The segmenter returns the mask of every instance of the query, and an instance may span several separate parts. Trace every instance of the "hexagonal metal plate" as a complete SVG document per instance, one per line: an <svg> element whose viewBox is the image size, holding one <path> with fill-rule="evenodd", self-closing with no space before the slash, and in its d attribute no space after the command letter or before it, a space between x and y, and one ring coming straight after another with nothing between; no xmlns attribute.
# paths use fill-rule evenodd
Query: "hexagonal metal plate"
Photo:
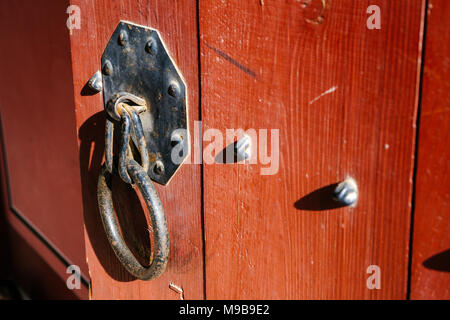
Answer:
<svg viewBox="0 0 450 320"><path fill-rule="evenodd" d="M148 106L147 111L140 114L150 158L150 166L148 173L151 179L163 185L167 184L188 155L189 151L189 144L187 114L187 105L186 84L170 56L157 30L127 22L122 20L115 30L102 56L103 90L104 106L119 92L127 92L144 99ZM172 140L174 132L186 132L181 135L183 146L183 151L179 152L176 161L172 161L172 151L174 147ZM155 165L156 161L161 161L164 167L164 171L158 174ZM109 69L104 67L108 60L110 64Z"/></svg>

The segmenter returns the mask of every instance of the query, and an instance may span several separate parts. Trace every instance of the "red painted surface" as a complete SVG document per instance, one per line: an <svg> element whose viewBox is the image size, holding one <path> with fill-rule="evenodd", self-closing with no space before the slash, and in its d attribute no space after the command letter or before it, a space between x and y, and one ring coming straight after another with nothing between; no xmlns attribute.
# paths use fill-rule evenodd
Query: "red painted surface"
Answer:
<svg viewBox="0 0 450 320"><path fill-rule="evenodd" d="M92 282L92 298L100 299L180 299L180 295L168 288L171 282L182 288L186 299L203 299L203 269L201 215L201 194L200 165L183 165L167 186L156 186L167 217L170 239L170 253L168 267L161 277L153 281L142 281L132 278L122 266L114 254L106 238L98 211L96 191L98 171L103 160L105 115L101 95L85 96L80 92L94 72L100 68L101 55L119 21L125 20L158 29L172 57L186 80L188 91L189 115L189 125L192 131L194 120L198 120L198 74L196 2L192 0L173 3L165 0L157 1L138 0L110 1L99 1L77 0L70 3L80 7L83 17L81 30L73 30L71 41L76 118L78 130L80 163L83 189L83 206L86 231L87 256ZM151 249L147 222L135 193L130 187L115 179L112 193L117 197L115 204L125 239L133 250L143 256Z"/></svg>
<svg viewBox="0 0 450 320"><path fill-rule="evenodd" d="M0 62L0 108L2 119L4 147L8 168L2 168L2 184L11 250L10 262L31 294L42 297L87 298L87 287L79 291L67 291L65 265L9 210L12 205L65 257L88 273L84 260L88 260L93 299L177 299L181 296L168 287L171 282L183 289L185 299L347 299L406 299L407 291L413 174L425 0L402 2L380 0L381 30L366 29L368 1L308 1L302 2L242 1L198 1L193 0L173 3L161 0L115 1L74 0L57 2L39 1L1 2L0 7L0 37L5 45ZM269 165L203 164L203 178L200 165L184 164L168 186L156 186L167 215L172 249L166 274L153 281L134 280L122 267L107 242L97 209L96 190L98 170L103 160L105 114L101 95L86 95L83 89L91 75L100 68L100 56L119 20L127 20L158 29L188 85L191 137L201 107L204 133L210 127L223 131L233 128L279 129L280 154L278 172L274 175L261 175L261 169ZM443 0L430 0L424 72L416 189L411 288L410 297L448 299L448 270L442 270L449 244L447 159L445 144L448 135L447 42L445 18L450 6ZM116 179L113 184L117 212L127 244L147 263L150 246L148 223L136 193ZM332 208L322 189L349 176L356 178L361 194L356 208ZM71 3L81 8L81 29L66 30L66 9ZM381 271L381 290L369 290L366 285L368 266L377 264ZM11 201L7 197L6 173L9 173Z"/></svg>
<svg viewBox="0 0 450 320"><path fill-rule="evenodd" d="M224 132L226 128L279 129L279 172L274 175L260 175L260 169L269 165L204 165L204 201L206 252L206 298L214 299L406 299L413 163L424 1L377 1L382 13L381 30L368 30L366 9L372 1L313 1L309 2L239 1L218 1L200 1L200 22L202 89L202 114L204 129L216 128ZM325 210L327 196L311 201L300 200L314 191L343 179L348 175L354 177L360 188L358 207ZM366 286L369 265L378 265L381 269L381 290L369 290Z"/></svg>
<svg viewBox="0 0 450 320"><path fill-rule="evenodd" d="M58 275L63 286L67 277L65 265L52 254L11 212L11 206L29 221L34 227L40 233L72 263L79 265L87 276L84 241L81 199L81 188L76 148L76 135L69 37L66 25L67 14L65 13L68 3L64 1L28 1L1 1L0 6L0 36L2 40L2 50L0 62L0 108L7 164L11 202L8 201L6 209L10 225L19 236L28 241L28 245L34 248L49 267ZM27 265L27 272L31 272L32 258L20 253L12 241L15 268L21 270ZM77 294L87 297L87 288ZM7 184L3 180L4 192ZM6 178L5 170L1 177ZM36 269L36 275L40 272Z"/></svg>

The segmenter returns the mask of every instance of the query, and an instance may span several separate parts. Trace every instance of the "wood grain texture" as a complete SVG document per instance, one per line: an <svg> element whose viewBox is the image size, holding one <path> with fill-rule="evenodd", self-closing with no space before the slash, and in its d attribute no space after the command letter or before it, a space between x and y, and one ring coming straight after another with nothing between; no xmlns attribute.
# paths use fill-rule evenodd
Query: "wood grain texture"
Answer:
<svg viewBox="0 0 450 320"><path fill-rule="evenodd" d="M450 185L449 168L450 150L447 145L450 138L449 124L450 120L450 83L449 79L450 67L449 53L450 49L450 36L448 32L450 25L448 18L450 13L450 2L443 0L430 0L428 4L424 67L423 76L421 109L416 180L416 189L412 253L413 253L410 298L415 299L450 299L450 199Z"/></svg>
<svg viewBox="0 0 450 320"><path fill-rule="evenodd" d="M63 287L68 276L65 263L61 261L11 212L12 208L18 212L65 257L68 261L81 267L82 272L87 273L85 258L84 240L81 199L81 188L77 158L77 149L69 36L66 26L66 9L68 1L43 1L26 0L22 1L1 1L0 6L0 36L2 37L0 67L0 106L5 156L8 166L2 171L4 198L10 227L31 246L52 271L57 273ZM19 253L20 244L11 240L13 260L28 265L27 272L32 272L33 260L26 260L27 255ZM43 273L40 285L45 286ZM82 296L88 297L86 287ZM18 272L24 267L15 265ZM32 277L39 278L36 270ZM9 187L5 182L9 176Z"/></svg>
<svg viewBox="0 0 450 320"><path fill-rule="evenodd" d="M420 45L424 7L424 1L376 1L381 10L381 30L368 30L366 9L374 1L269 1L200 1L201 75L203 132L210 128L217 128L225 134L225 128L279 129L279 172L274 175L260 176L260 169L269 165L204 165L204 202L206 251L206 299L405 299L406 295L413 164L418 84L421 49ZM325 210L327 195L306 203L300 199L316 190L342 180L347 176L355 177L361 193L357 207ZM378 265L381 269L381 290L369 290L366 286L369 265Z"/></svg>
<svg viewBox="0 0 450 320"><path fill-rule="evenodd" d="M182 73L187 83L189 98L189 126L193 129L193 121L198 119L198 61L196 4L195 0L178 2L138 0L108 1L75 0L70 3L80 6L82 23L80 30L73 30L71 38L75 99L80 153L80 164L83 189L83 198L88 262L92 285L92 299L180 299L180 295L168 288L170 281L182 288L186 299L203 299L203 267L201 219L201 202L200 165L183 165L167 187L155 185L164 206L168 223L170 239L170 253L168 266L165 273L158 279L151 281L134 280L121 265L107 242L97 207L96 188L99 168L103 160L105 115L101 95L83 95L83 88L94 72L100 68L100 60L104 49L119 21L125 20L158 29L172 56ZM113 192L116 197L115 206L125 238L129 245L148 262L148 257L144 254L149 251L150 242L147 222L135 193L118 179L114 182Z"/></svg>

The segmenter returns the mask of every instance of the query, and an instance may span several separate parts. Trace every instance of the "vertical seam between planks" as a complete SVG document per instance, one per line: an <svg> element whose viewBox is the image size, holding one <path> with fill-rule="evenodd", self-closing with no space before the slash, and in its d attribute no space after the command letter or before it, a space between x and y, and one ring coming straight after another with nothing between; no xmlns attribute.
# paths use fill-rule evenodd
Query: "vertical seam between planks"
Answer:
<svg viewBox="0 0 450 320"><path fill-rule="evenodd" d="M408 257L407 282L406 299L409 300L411 295L413 251L414 223L416 192L417 173L418 163L419 141L420 122L421 118L422 96L424 67L426 62L425 59L425 53L427 29L427 13L429 2L429 0L424 0L424 5L422 5L422 14L423 20L420 32L423 34L420 40L422 46L420 54L420 69L417 83L418 89L416 107L417 111L416 116L416 128L413 148L414 154L414 158L412 180L413 187L412 185L410 227Z"/></svg>
<svg viewBox="0 0 450 320"><path fill-rule="evenodd" d="M202 270L203 276L203 299L206 300L207 299L206 292L206 246L205 233L204 198L204 170L203 161L200 160L200 182L201 186L200 190L201 198L201 221L202 243L203 266ZM196 0L196 14L197 36L198 73L198 99L199 117L199 121L203 121L202 116L202 103L201 68L201 55L200 22L200 0ZM201 136L203 133L202 129L203 125L202 122L201 122L200 132ZM202 150L202 139L200 139L200 150ZM201 160L203 156L201 151ZM195 136L194 139L198 139Z"/></svg>

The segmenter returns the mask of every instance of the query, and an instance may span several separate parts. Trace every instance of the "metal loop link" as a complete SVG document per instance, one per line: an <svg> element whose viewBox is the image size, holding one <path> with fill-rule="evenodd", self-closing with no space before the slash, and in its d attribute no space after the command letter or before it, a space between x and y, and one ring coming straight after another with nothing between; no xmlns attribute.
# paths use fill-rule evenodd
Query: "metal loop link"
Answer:
<svg viewBox="0 0 450 320"><path fill-rule="evenodd" d="M123 103L123 108L127 111L131 119L133 125L132 130L132 134L137 147L140 153L141 165L144 171L148 171L149 165L149 159L147 147L143 129L142 124L138 112L135 107Z"/></svg>
<svg viewBox="0 0 450 320"><path fill-rule="evenodd" d="M117 110L121 120L121 138L119 150L119 157L118 172L123 181L129 184L132 184L132 180L127 173L126 164L129 159L134 159L131 147L131 141L134 141L140 154L141 165L144 171L148 171L149 165L149 157L142 125L137 108L122 102L117 105ZM107 170L111 173L113 172L113 146L114 122L107 118L105 128L105 161ZM141 110L142 106L138 108ZM131 134L132 139L129 138Z"/></svg>
<svg viewBox="0 0 450 320"><path fill-rule="evenodd" d="M129 184L132 184L132 180L128 174L126 166L129 158L128 154L130 139L130 129L131 119L127 112L122 111L121 114L121 139L119 149L119 162L118 169L119 175L123 181Z"/></svg>

